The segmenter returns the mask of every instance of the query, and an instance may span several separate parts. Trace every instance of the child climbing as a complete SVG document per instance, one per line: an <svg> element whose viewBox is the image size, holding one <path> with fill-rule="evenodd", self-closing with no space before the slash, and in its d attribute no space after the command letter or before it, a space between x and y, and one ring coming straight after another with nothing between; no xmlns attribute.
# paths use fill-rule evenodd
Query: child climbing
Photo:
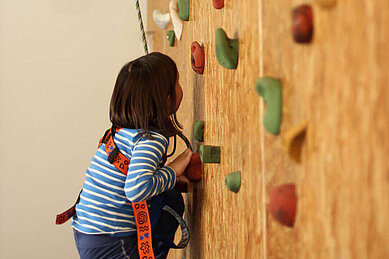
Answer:
<svg viewBox="0 0 389 259"><path fill-rule="evenodd" d="M183 174L192 156L192 151L188 148L172 162L165 167L169 138L181 133L182 127L177 120L176 113L182 100L183 94L176 65L172 59L160 53L151 53L126 64L121 70L117 78L110 104L110 118L112 125L101 140L98 150L92 159L90 167L86 171L86 178L75 209L72 224L76 245L81 259L124 258L166 258L170 248L184 248L189 240L189 233L182 218L184 206L182 195L173 188L177 182L189 182ZM179 224L182 229L182 241L177 245L173 244L174 234Z"/></svg>

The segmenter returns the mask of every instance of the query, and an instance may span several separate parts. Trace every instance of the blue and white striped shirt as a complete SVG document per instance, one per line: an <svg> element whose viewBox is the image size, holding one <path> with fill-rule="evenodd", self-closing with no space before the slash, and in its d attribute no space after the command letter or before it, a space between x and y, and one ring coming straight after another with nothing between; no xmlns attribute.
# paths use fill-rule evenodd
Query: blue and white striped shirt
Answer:
<svg viewBox="0 0 389 259"><path fill-rule="evenodd" d="M76 214L72 220L72 227L83 233L92 234L109 234L116 237L136 235L136 228L133 211L131 203L147 200L157 195L174 187L176 180L176 176L174 170L167 166L159 167L167 150L169 139L161 134L154 132L149 132L154 140L149 140L142 136L134 129L121 129L114 137L114 141L116 145L125 156L130 159L127 177L108 162L104 144L100 146L92 160L90 166L86 171L86 177L80 198L80 202L76 205Z"/></svg>

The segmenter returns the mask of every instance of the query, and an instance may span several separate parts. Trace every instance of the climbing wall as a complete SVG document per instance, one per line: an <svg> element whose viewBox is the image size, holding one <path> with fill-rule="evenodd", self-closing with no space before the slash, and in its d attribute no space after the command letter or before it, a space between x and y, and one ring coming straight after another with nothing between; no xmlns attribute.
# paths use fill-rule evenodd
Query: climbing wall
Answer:
<svg viewBox="0 0 389 259"><path fill-rule="evenodd" d="M187 197L187 219L193 237L183 256L190 258L389 258L389 253L389 158L389 92L387 84L389 80L389 50L386 45L389 40L389 1L342 0L330 7L324 7L318 1L282 0L237 1L225 0L225 7L220 10L214 9L211 0L191 0L189 21L183 23L182 39L171 48L165 34L173 29L171 22L165 30L157 27L152 18L153 9L169 12L169 0L148 1L148 31L152 33L154 50L168 54L176 61L180 74L180 82L184 90L184 100L177 116L184 126L184 133L193 141L196 152L200 143L193 139L192 125L194 121L203 120L205 124L204 144L221 146L221 164L203 164L203 181L191 185ZM264 76L280 79L282 86L282 122L279 134L273 135L264 128L263 122L268 106L255 90L255 81ZM285 226L275 219L271 212L270 195L275 188L285 184L294 184L297 198L296 215L293 226ZM239 61L237 69L226 69L219 64L215 56L215 30L223 27L229 38L239 38ZM292 10L303 4L311 5L313 13L313 36L310 43L298 43L293 40L292 26L299 22L292 22ZM204 45L205 67L203 75L196 74L191 67L191 45L194 40ZM239 193L229 192L223 184L226 174L238 170L242 172L242 184ZM298 163L289 154L285 144L291 141L291 149L302 139L302 149L295 148L301 157ZM305 122L301 137L293 137L291 130ZM172 251L168 258L182 258L182 251ZM184 144L180 142L178 151L184 150Z"/></svg>

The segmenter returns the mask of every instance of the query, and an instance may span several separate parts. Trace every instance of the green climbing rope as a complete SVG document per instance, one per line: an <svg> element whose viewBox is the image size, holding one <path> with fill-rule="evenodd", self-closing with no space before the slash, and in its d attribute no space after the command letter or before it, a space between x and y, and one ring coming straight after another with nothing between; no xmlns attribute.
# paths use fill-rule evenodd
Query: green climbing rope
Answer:
<svg viewBox="0 0 389 259"><path fill-rule="evenodd" d="M144 47L145 54L147 54L149 53L148 50L146 38L146 35L144 29L142 17L139 2L139 0L136 0L136 7L138 15L138 20L140 27L141 34Z"/></svg>

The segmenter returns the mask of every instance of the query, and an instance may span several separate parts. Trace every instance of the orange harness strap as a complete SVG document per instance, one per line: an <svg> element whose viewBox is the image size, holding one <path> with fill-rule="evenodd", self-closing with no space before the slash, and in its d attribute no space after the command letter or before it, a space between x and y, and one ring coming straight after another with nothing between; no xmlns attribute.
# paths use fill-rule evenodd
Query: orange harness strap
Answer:
<svg viewBox="0 0 389 259"><path fill-rule="evenodd" d="M124 174L127 175L128 169L128 168L130 161L127 157L124 156L116 146L113 140L113 136L115 133L112 134L112 129L110 129L108 135L101 141L105 141L104 142L100 142L99 147L104 143L105 143L105 150L107 154L108 158L108 161ZM117 132L120 130L118 129L115 131Z"/></svg>
<svg viewBox="0 0 389 259"><path fill-rule="evenodd" d="M74 216L76 213L75 208L80 199L80 197L81 191L80 193L75 204L70 208L64 212L56 216L56 224L59 225L64 223Z"/></svg>
<svg viewBox="0 0 389 259"><path fill-rule="evenodd" d="M138 247L139 257L142 259L155 259L152 246L151 223L147 203L146 201L136 203L132 203L137 229L138 243ZM128 168L130 160L122 154L115 144L113 140L113 135L121 129L117 128L113 133L112 129L107 130L104 136L100 139L99 143L99 147L104 143L106 152L108 157L108 161L113 165L121 172L127 176ZM56 219L56 224L62 224L72 217L76 214L75 207L80 199L80 194L75 204L71 208L64 212L58 215Z"/></svg>
<svg viewBox="0 0 389 259"><path fill-rule="evenodd" d="M144 259L154 259L154 255L152 246L151 225L149 213L146 201L136 203L132 203L132 205L134 212L137 229L138 243L138 248L139 258Z"/></svg>

